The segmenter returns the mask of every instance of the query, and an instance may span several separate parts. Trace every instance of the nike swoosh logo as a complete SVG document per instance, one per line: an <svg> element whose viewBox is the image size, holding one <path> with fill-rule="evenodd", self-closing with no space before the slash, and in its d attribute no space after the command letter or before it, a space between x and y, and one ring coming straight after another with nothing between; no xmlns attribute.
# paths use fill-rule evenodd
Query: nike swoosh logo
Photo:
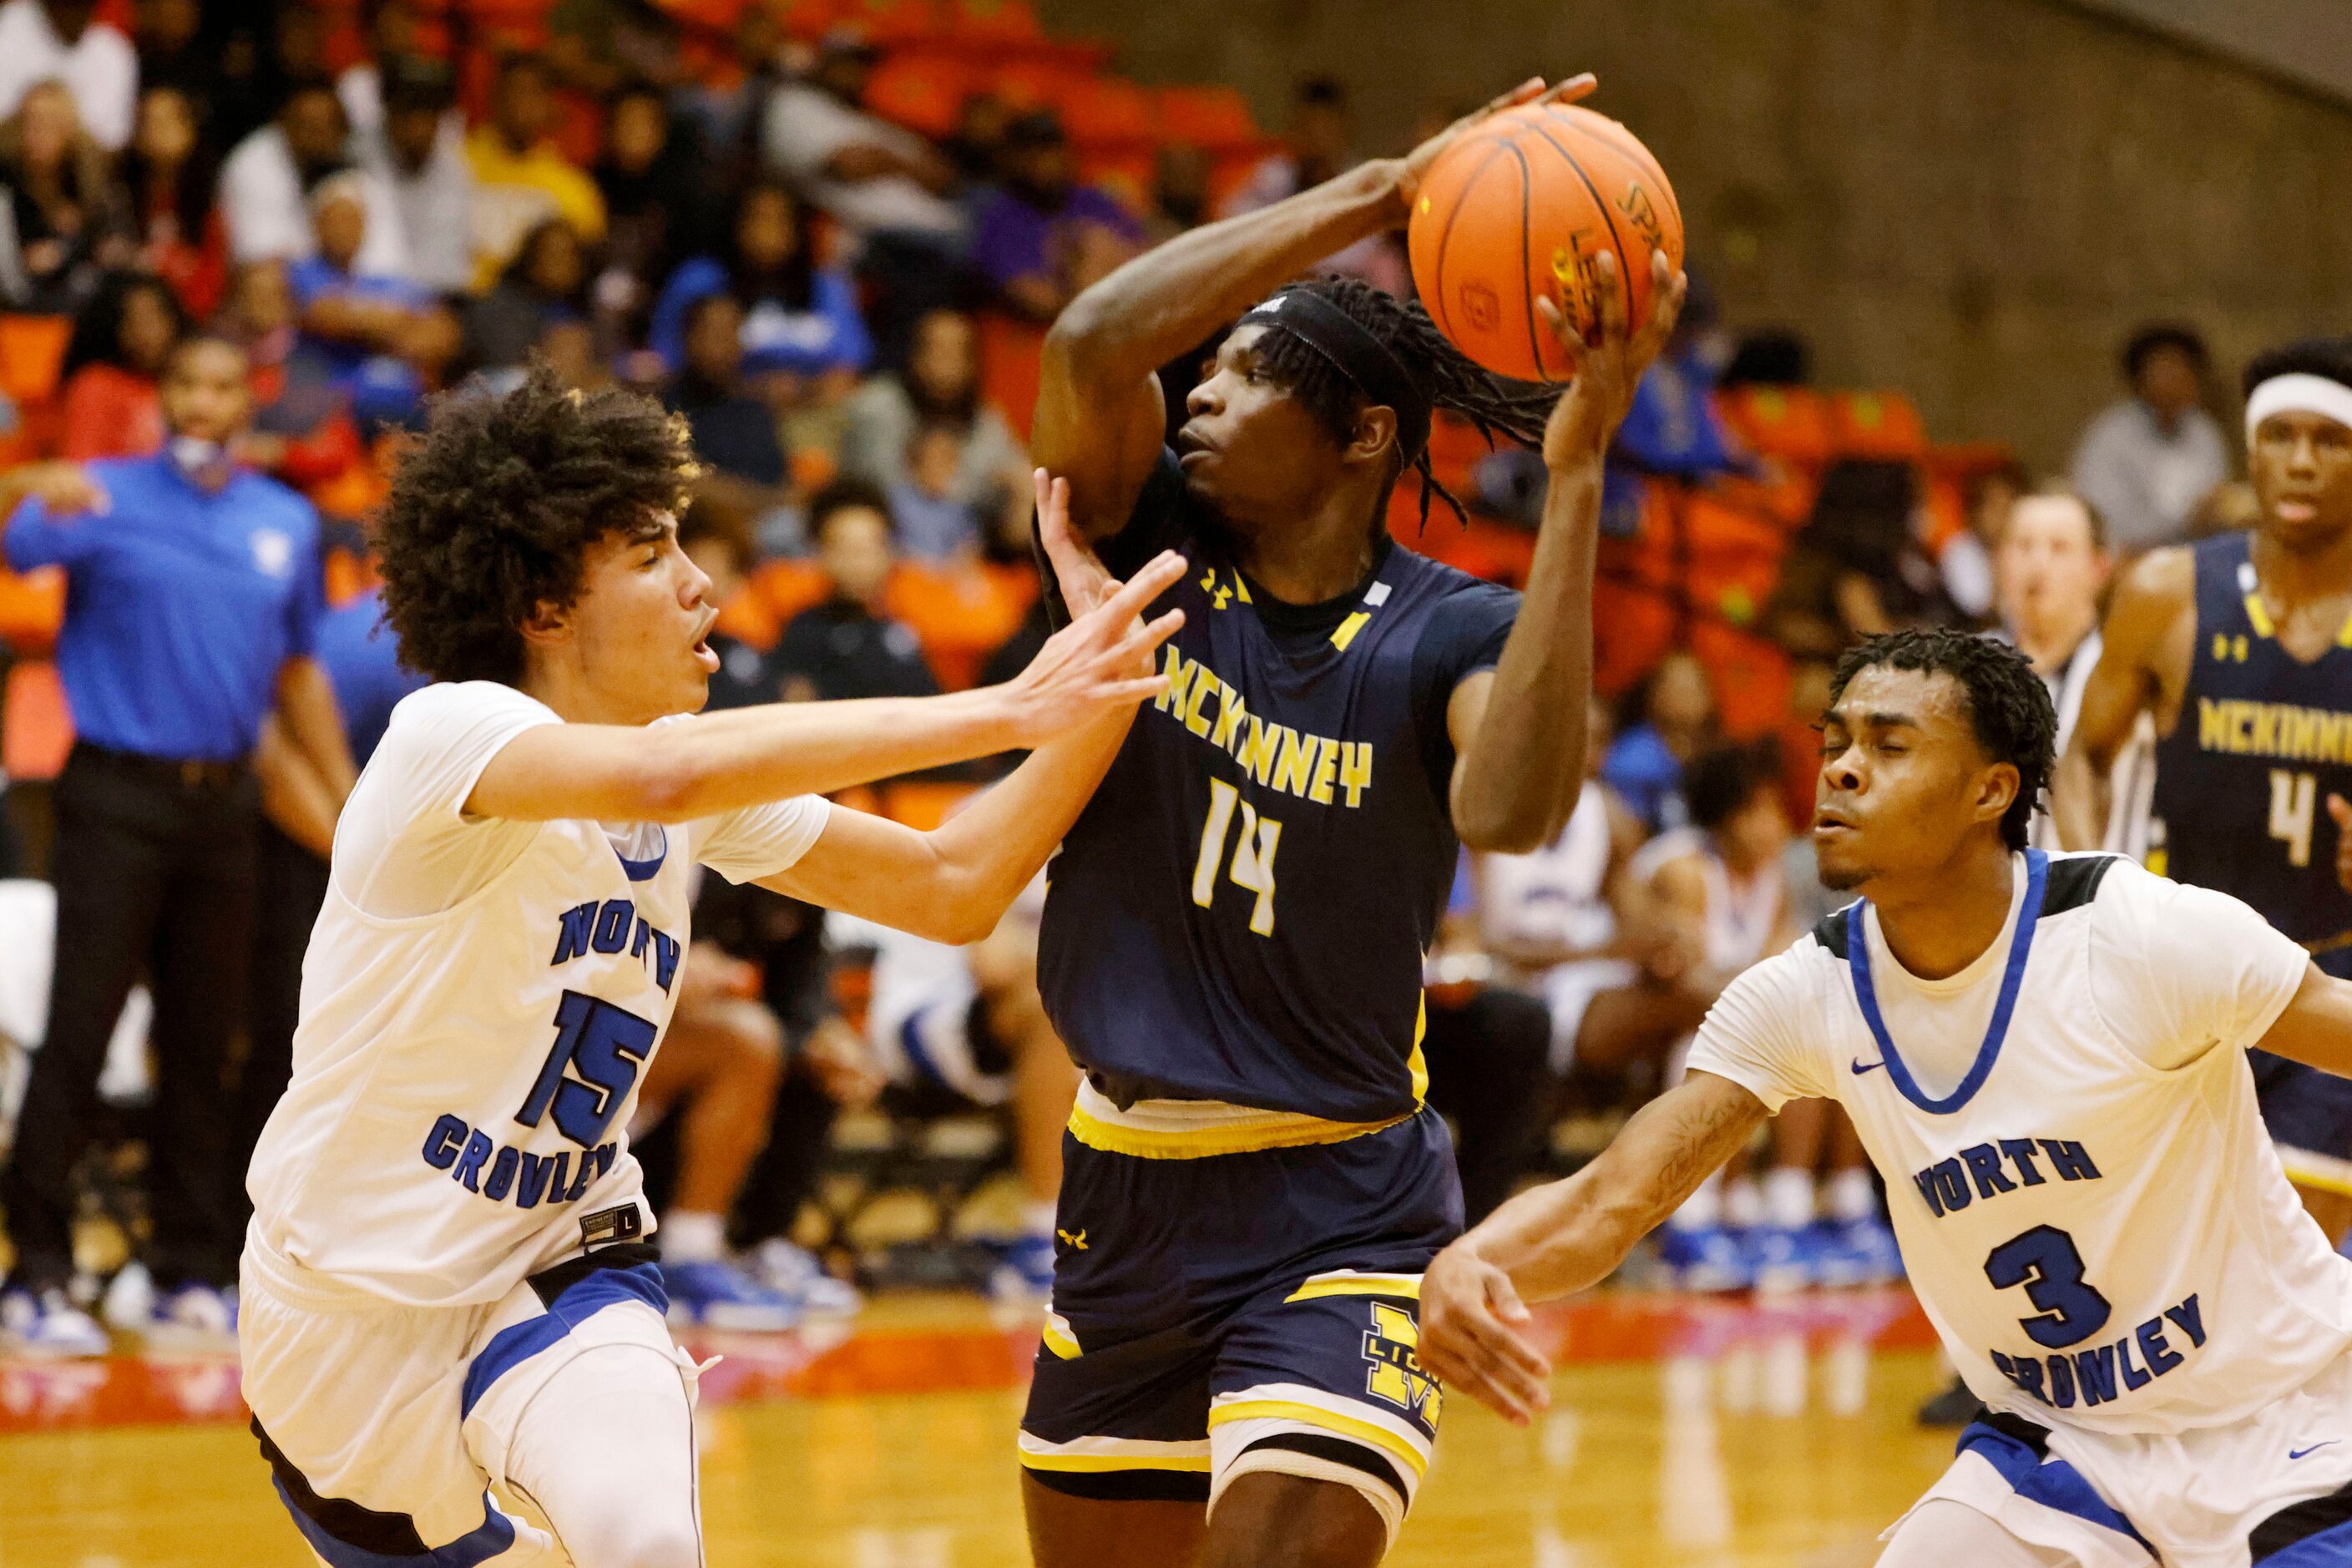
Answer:
<svg viewBox="0 0 2352 1568"><path fill-rule="evenodd" d="M1881 1060L1864 1063L1857 1059L1852 1062L1851 1070L1854 1075L1860 1076L1885 1065L1883 1058Z"/></svg>
<svg viewBox="0 0 2352 1568"><path fill-rule="evenodd" d="M2288 1457L2291 1461L2297 1460L2326 1447L2334 1446L2341 1440L2329 1440L2298 1450L2291 1449Z"/></svg>

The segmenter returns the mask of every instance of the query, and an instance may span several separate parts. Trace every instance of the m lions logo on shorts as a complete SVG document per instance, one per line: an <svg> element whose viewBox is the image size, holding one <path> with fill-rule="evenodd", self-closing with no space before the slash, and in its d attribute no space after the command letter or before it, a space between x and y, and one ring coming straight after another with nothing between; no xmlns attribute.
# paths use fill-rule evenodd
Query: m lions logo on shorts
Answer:
<svg viewBox="0 0 2352 1568"><path fill-rule="evenodd" d="M1417 1360L1418 1325L1411 1312L1392 1305L1375 1301L1370 1305L1371 1329L1364 1335L1363 1354L1371 1366L1367 1380L1368 1394L1420 1415L1433 1426L1438 1422L1443 1396L1440 1388Z"/></svg>

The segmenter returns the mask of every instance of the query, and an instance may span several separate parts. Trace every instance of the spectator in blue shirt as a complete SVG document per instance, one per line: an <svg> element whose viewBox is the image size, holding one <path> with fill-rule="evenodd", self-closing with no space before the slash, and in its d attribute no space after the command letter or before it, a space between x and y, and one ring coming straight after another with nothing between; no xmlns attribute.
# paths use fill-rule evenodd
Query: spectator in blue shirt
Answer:
<svg viewBox="0 0 2352 1568"><path fill-rule="evenodd" d="M701 256L683 263L664 286L653 316L649 342L672 374L684 364L687 310L697 300L719 292L730 293L742 310L743 373L755 380L782 374L802 381L836 379L842 395L872 358L872 343L857 305L856 288L846 272L818 265L812 250L804 210L787 184L770 179L751 182L739 195L729 228L729 249L725 257Z"/></svg>
<svg viewBox="0 0 2352 1568"><path fill-rule="evenodd" d="M1643 684L1632 707L1637 721L1621 731L1605 753L1600 774L1651 835L1686 826L1689 813L1682 794L1685 765L1690 759L1718 743L1716 701L1706 668L1688 649L1676 649L1666 654Z"/></svg>
<svg viewBox="0 0 2352 1568"><path fill-rule="evenodd" d="M418 415L428 380L458 349L456 321L429 291L402 277L360 271L356 267L369 223L370 183L360 174L346 172L323 181L310 198L319 245L317 255L289 264L286 277L299 312L302 342L297 352L321 361L329 378L350 400L353 416L364 426L407 424Z"/></svg>
<svg viewBox="0 0 2352 1568"><path fill-rule="evenodd" d="M196 337L176 349L160 385L167 443L163 454L53 470L7 521L4 552L16 571L62 565L68 589L57 659L79 738L57 785L58 947L47 1037L33 1068L13 1158L0 1186L16 1253L0 1310L21 1341L55 1352L100 1353L106 1338L69 1300L73 1176L109 1036L137 972L152 973L159 1113L150 1148L152 1234L144 1259L161 1289L155 1312L179 1327L225 1334L234 1313L219 1289L233 1279L239 1241L226 1209L229 1129L226 1072L230 1037L244 1011L253 907L257 798L248 761L271 715L341 801L353 776L328 678L315 657L322 596L317 517L306 500L268 479L237 469L227 454L249 411L247 358L220 338Z"/></svg>

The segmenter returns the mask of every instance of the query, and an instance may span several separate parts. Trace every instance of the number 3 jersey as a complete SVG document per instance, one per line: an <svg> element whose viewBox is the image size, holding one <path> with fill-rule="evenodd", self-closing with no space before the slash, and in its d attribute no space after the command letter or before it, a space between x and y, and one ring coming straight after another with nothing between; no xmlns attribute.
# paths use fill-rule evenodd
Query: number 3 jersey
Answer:
<svg viewBox="0 0 2352 1568"><path fill-rule="evenodd" d="M794 863L821 833L829 806L808 796L671 826L478 819L462 809L490 759L523 730L562 721L540 702L499 684L433 685L400 702L339 824L328 894L306 955L291 1081L261 1135L247 1178L255 1210L245 1261L284 1298L323 1305L357 1297L418 1308L496 1301L530 1274L593 1243L638 1238L652 1229L625 1129L677 995L697 862L740 882L778 872Z"/></svg>
<svg viewBox="0 0 2352 1568"><path fill-rule="evenodd" d="M2197 631L2179 716L2171 733L2158 740L2153 810L2164 824L2163 847L2148 857L2152 870L2241 898L2313 953L2329 973L2352 977L2352 898L2339 887L2334 868L2336 834L2325 806L2331 793L2352 796L2352 625L2321 657L2306 665L2278 642L2251 559L2252 534L2241 531L2215 536L2193 545Z"/></svg>
<svg viewBox="0 0 2352 1568"><path fill-rule="evenodd" d="M1889 952L1869 905L1854 904L1729 985L1700 1028L1688 1065L1740 1082L1776 1111L1791 1097L1833 1098L1846 1109L1886 1184L1889 1207L1913 1286L1969 1387L1990 1405L2043 1424L2107 1433L2170 1433L2239 1420L2302 1385L2352 1344L2352 1263L2335 1255L2289 1185L2260 1120L2246 1053L2290 1002L2307 970L2308 956L2233 898L2156 878L2123 858L2029 853L2014 861L2017 888L2007 926L1983 956L1939 982L1911 977Z"/></svg>
<svg viewBox="0 0 2352 1568"><path fill-rule="evenodd" d="M1281 604L1234 568L1214 518L1188 496L1173 457L1164 454L1125 530L1103 545L1105 563L1124 576L1164 547L1189 558L1190 573L1162 601L1184 609L1187 622L1161 654L1170 690L1140 711L1112 768L1051 865L1040 952L1040 985L1053 1021L1091 1080L1080 1107L1151 1100L1209 1101L1342 1123L1378 1123L1411 1114L1420 1102L1419 1038L1422 955L1433 938L1459 852L1446 796L1454 758L1446 704L1462 677L1496 663L1517 608L1518 595L1378 539L1372 572L1348 595L1313 607Z"/></svg>

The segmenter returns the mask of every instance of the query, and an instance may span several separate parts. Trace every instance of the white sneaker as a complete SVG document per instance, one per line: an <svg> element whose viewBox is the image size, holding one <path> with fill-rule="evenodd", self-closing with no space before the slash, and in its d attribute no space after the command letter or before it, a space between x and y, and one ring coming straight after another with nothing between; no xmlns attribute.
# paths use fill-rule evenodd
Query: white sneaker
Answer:
<svg viewBox="0 0 2352 1568"><path fill-rule="evenodd" d="M110 1348L110 1336L95 1319L72 1304L63 1289L50 1288L37 1292L18 1287L0 1293L0 1331L16 1349L27 1355L49 1357L90 1357L106 1355Z"/></svg>
<svg viewBox="0 0 2352 1568"><path fill-rule="evenodd" d="M232 1351L236 1348L236 1311L234 1297L208 1286L191 1282L159 1298L141 1331L151 1342L176 1349L205 1351Z"/></svg>
<svg viewBox="0 0 2352 1568"><path fill-rule="evenodd" d="M152 1325L158 1300L151 1274L143 1264L134 1261L125 1265L108 1284L100 1301L99 1316L109 1327L129 1332L145 1332Z"/></svg>
<svg viewBox="0 0 2352 1568"><path fill-rule="evenodd" d="M865 1300L856 1287L829 1274L813 1253L781 1237L768 1238L738 1261L759 1282L796 1300L804 1312L818 1315L851 1316L861 1310Z"/></svg>

